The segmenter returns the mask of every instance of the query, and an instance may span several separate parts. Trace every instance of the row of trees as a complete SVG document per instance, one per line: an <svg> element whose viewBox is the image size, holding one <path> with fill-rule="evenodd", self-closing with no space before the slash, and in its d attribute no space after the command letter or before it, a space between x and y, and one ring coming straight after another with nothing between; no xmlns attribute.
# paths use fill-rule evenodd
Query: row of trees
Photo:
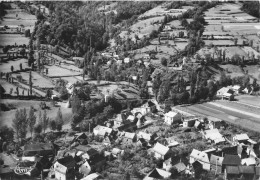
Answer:
<svg viewBox="0 0 260 180"><path fill-rule="evenodd" d="M42 113L41 109L39 112L38 123L37 122L37 118L35 114L35 110L33 106L31 106L27 116L27 112L25 108L23 109L18 110L15 112L15 116L12 122L12 126L15 133L17 139L21 142L25 139L28 132L30 133L32 138L33 131L37 134L43 132L44 134L49 126L51 130L56 130L60 131L64 122L63 121L62 114L60 108L59 109L56 116L55 120L51 120L47 115L47 113L46 108Z"/></svg>

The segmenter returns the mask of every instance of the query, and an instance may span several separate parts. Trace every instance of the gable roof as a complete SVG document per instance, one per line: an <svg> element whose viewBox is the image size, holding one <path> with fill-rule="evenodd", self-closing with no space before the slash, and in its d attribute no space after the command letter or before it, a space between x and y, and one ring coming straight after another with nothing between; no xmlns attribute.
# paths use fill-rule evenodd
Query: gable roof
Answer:
<svg viewBox="0 0 260 180"><path fill-rule="evenodd" d="M241 165L241 160L239 156L237 155L232 155L226 154L222 163L224 165Z"/></svg>
<svg viewBox="0 0 260 180"><path fill-rule="evenodd" d="M190 157L191 157L197 160L198 161L209 163L209 159L207 153L199 151L200 150L193 149L190 155Z"/></svg>
<svg viewBox="0 0 260 180"><path fill-rule="evenodd" d="M249 139L248 135L244 133L245 134L238 134L233 137L235 138L239 141L244 140L248 140Z"/></svg>
<svg viewBox="0 0 260 180"><path fill-rule="evenodd" d="M73 157L71 156L66 156L62 158L57 160L58 163L64 166L69 169L72 168L74 168L76 163Z"/></svg>
<svg viewBox="0 0 260 180"><path fill-rule="evenodd" d="M223 157L217 156L212 154L210 158L210 163L213 165L222 166L222 163L224 159Z"/></svg>
<svg viewBox="0 0 260 180"><path fill-rule="evenodd" d="M220 134L218 129L209 129L211 130L206 130L204 131L205 135L205 138L208 139L209 139L215 142L215 143L224 142L225 140L225 138Z"/></svg>
<svg viewBox="0 0 260 180"><path fill-rule="evenodd" d="M169 112L164 115L170 117L174 117L180 114L172 111L169 111Z"/></svg>
<svg viewBox="0 0 260 180"><path fill-rule="evenodd" d="M24 151L40 151L49 150L53 150L53 145L50 143L36 143L34 144L28 144L24 145Z"/></svg>
<svg viewBox="0 0 260 180"><path fill-rule="evenodd" d="M245 174L255 174L255 170L254 166L239 166L239 169L240 173Z"/></svg>
<svg viewBox="0 0 260 180"><path fill-rule="evenodd" d="M93 130L93 131L97 131L97 135L105 135L106 133L111 134L112 130L113 129L103 126L100 125L96 126Z"/></svg>
<svg viewBox="0 0 260 180"><path fill-rule="evenodd" d="M155 146L153 148L154 151L162 155L165 155L169 150L169 148L157 142Z"/></svg>
<svg viewBox="0 0 260 180"><path fill-rule="evenodd" d="M240 174L240 172L238 166L226 166L226 170L227 174L238 174L236 175Z"/></svg>
<svg viewBox="0 0 260 180"><path fill-rule="evenodd" d="M178 173L184 171L186 168L185 164L182 162L177 163L179 164L174 165L174 166L178 172Z"/></svg>
<svg viewBox="0 0 260 180"><path fill-rule="evenodd" d="M138 137L141 138L142 138L148 141L151 139L151 134L149 134L141 131L138 133Z"/></svg>
<svg viewBox="0 0 260 180"><path fill-rule="evenodd" d="M130 139L134 139L134 138L136 134L134 133L125 132L124 137Z"/></svg>
<svg viewBox="0 0 260 180"><path fill-rule="evenodd" d="M171 176L171 173L161 169L156 168L152 170L144 179L144 180L153 179L162 179L167 178Z"/></svg>

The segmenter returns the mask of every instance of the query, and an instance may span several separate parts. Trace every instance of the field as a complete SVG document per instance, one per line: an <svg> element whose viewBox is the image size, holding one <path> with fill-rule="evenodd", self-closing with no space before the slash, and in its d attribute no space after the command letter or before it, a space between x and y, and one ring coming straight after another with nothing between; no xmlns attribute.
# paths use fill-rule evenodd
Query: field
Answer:
<svg viewBox="0 0 260 180"><path fill-rule="evenodd" d="M39 87L42 88L52 88L56 87L51 83L51 81L43 77L37 73L36 72L32 72L32 80L33 86ZM22 75L23 79L25 79L27 82L28 84L29 80L29 72L22 72L18 74Z"/></svg>
<svg viewBox="0 0 260 180"><path fill-rule="evenodd" d="M0 46L13 45L21 45L26 44L27 46L29 42L29 38L25 37L24 35L16 34L0 34L0 40L1 38L0 45Z"/></svg>
<svg viewBox="0 0 260 180"><path fill-rule="evenodd" d="M239 104L235 102L228 102L228 104L224 104L227 102L217 101L214 102L212 102L182 107L179 106L175 108L185 111L186 111L195 115L198 115L215 117L242 127L256 131L260 131L260 120L259 109L250 107L251 106L247 107L243 104Z"/></svg>
<svg viewBox="0 0 260 180"><path fill-rule="evenodd" d="M3 88L5 89L6 93L6 94L10 94L10 89L13 88L13 90L11 95L17 96L16 95L15 91L16 93L16 86L5 81L6 80L0 79L0 83Z"/></svg>
<svg viewBox="0 0 260 180"><path fill-rule="evenodd" d="M40 101L26 100L18 100L4 99L0 101L2 102L0 103L9 104L10 104L18 109L22 107L22 108L26 108L28 115L28 113L30 106L32 106L36 109L35 113L38 120L39 109L40 111L39 105ZM47 109L47 116L51 119L55 119L58 110L60 107L63 117L64 121L67 125L72 114L71 109L66 108L66 103L60 103L56 106L58 107L53 107L49 102L45 103L51 108L49 109ZM6 125L10 127L12 126L12 120L13 120L16 109L8 111L0 111L0 126Z"/></svg>
<svg viewBox="0 0 260 180"><path fill-rule="evenodd" d="M14 70L20 70L20 63L22 63L22 67L24 68L28 68L28 60L23 58L22 59L18 59L12 60L5 62L1 62L0 65L0 71L3 72L10 72L11 70L11 66L15 67L14 68Z"/></svg>
<svg viewBox="0 0 260 180"><path fill-rule="evenodd" d="M50 66L46 66L48 69L48 76L51 77L55 77L53 76L57 77L68 76L72 76L81 75L82 73L83 72L79 72L71 71L67 69L62 68L54 65Z"/></svg>

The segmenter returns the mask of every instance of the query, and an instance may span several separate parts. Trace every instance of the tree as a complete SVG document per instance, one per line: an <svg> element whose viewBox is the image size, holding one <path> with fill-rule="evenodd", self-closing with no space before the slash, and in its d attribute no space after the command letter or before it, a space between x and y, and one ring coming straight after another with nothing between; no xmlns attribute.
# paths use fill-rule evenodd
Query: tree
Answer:
<svg viewBox="0 0 260 180"><path fill-rule="evenodd" d="M20 65L20 71L22 71L23 70L22 65L22 63L20 63L19 67Z"/></svg>
<svg viewBox="0 0 260 180"><path fill-rule="evenodd" d="M14 70L14 67L12 65L11 67L11 72L15 71Z"/></svg>
<svg viewBox="0 0 260 180"><path fill-rule="evenodd" d="M2 97L5 93L6 91L2 86L0 83L0 98L2 98Z"/></svg>
<svg viewBox="0 0 260 180"><path fill-rule="evenodd" d="M26 29L28 30L25 30L24 35L25 33L25 37L30 37L31 36L30 29Z"/></svg>
<svg viewBox="0 0 260 180"><path fill-rule="evenodd" d="M27 127L27 117L26 110L25 108L23 109L17 110L15 114L15 119L14 117L12 126L14 130L16 133L16 138L21 140L25 138L26 137Z"/></svg>
<svg viewBox="0 0 260 180"><path fill-rule="evenodd" d="M31 138L32 136L32 132L33 134L34 127L36 123L36 117L34 113L34 109L33 106L31 106L29 112L28 123L28 127L31 134Z"/></svg>
<svg viewBox="0 0 260 180"><path fill-rule="evenodd" d="M68 99L68 94L69 96L67 89L65 87L61 87L59 92L60 94L60 98L64 100Z"/></svg>
<svg viewBox="0 0 260 180"><path fill-rule="evenodd" d="M38 134L40 134L42 131L42 125L40 123L38 124L34 127L34 132Z"/></svg>
<svg viewBox="0 0 260 180"><path fill-rule="evenodd" d="M59 107L57 114L56 119L55 117L56 125L56 129L59 131L63 130L62 129L63 124L64 124L62 115L61 110Z"/></svg>
<svg viewBox="0 0 260 180"><path fill-rule="evenodd" d="M13 129L5 125L5 126L0 127L0 136L3 141L8 141L6 142L11 141L13 140L14 133Z"/></svg>
<svg viewBox="0 0 260 180"><path fill-rule="evenodd" d="M161 60L161 63L163 66L167 66L167 60L164 56Z"/></svg>
<svg viewBox="0 0 260 180"><path fill-rule="evenodd" d="M29 83L30 95L32 95L32 75L30 70L29 77Z"/></svg>
<svg viewBox="0 0 260 180"><path fill-rule="evenodd" d="M46 130L48 126L49 118L48 116L47 118L47 112L45 108L42 118L42 124L43 132L45 133Z"/></svg>
<svg viewBox="0 0 260 180"><path fill-rule="evenodd" d="M114 110L112 106L110 105L105 107L103 113L104 111L104 113L107 118L111 118L113 115Z"/></svg>
<svg viewBox="0 0 260 180"><path fill-rule="evenodd" d="M55 120L51 120L49 123L49 128L54 131L55 129L56 131L56 121Z"/></svg>

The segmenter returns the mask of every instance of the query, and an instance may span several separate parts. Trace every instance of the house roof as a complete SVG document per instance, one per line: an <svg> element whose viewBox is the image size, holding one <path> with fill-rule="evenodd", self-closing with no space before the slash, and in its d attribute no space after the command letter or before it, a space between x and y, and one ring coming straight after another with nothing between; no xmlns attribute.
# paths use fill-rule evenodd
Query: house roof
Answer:
<svg viewBox="0 0 260 180"><path fill-rule="evenodd" d="M135 117L136 116L130 115L127 117L127 120L134 121Z"/></svg>
<svg viewBox="0 0 260 180"><path fill-rule="evenodd" d="M113 130L110 128L103 126L100 125L96 126L93 130L93 131L97 131L97 134L100 135L105 135L106 133L110 134Z"/></svg>
<svg viewBox="0 0 260 180"><path fill-rule="evenodd" d="M95 180L103 178L99 173L94 173L90 174L87 176L81 179L82 180Z"/></svg>
<svg viewBox="0 0 260 180"><path fill-rule="evenodd" d="M241 165L241 160L239 156L237 155L232 155L226 154L222 163L224 165Z"/></svg>
<svg viewBox="0 0 260 180"><path fill-rule="evenodd" d="M172 111L169 112L164 115L170 117L174 117L180 114Z"/></svg>
<svg viewBox="0 0 260 180"><path fill-rule="evenodd" d="M148 141L151 139L151 134L149 134L141 131L138 133L138 137L141 138L142 138Z"/></svg>
<svg viewBox="0 0 260 180"><path fill-rule="evenodd" d="M239 166L239 169L240 173L245 174L255 174L255 167L253 166Z"/></svg>
<svg viewBox="0 0 260 180"><path fill-rule="evenodd" d="M226 170L227 174L238 174L236 175L240 174L240 172L238 166L226 166Z"/></svg>
<svg viewBox="0 0 260 180"><path fill-rule="evenodd" d="M255 158L250 157L248 158L242 159L241 162L242 165L250 166L251 165L255 165L256 163L256 162Z"/></svg>
<svg viewBox="0 0 260 180"><path fill-rule="evenodd" d="M113 148L112 150L112 154L119 155L117 154L121 153L122 150L117 148Z"/></svg>
<svg viewBox="0 0 260 180"><path fill-rule="evenodd" d="M224 95L225 93L229 93L229 94L233 91L228 87L224 87L220 89L217 91L217 94Z"/></svg>
<svg viewBox="0 0 260 180"><path fill-rule="evenodd" d="M148 180L152 178L158 179L162 179L167 178L171 176L171 173L163 170L161 169L156 168L152 170L144 179L144 180Z"/></svg>
<svg viewBox="0 0 260 180"><path fill-rule="evenodd" d="M248 135L244 133L245 134L239 134L235 135L235 137L233 138L235 138L239 141L244 140L248 140L249 139Z"/></svg>
<svg viewBox="0 0 260 180"><path fill-rule="evenodd" d="M260 167L255 167L255 174L258 176L260 176Z"/></svg>
<svg viewBox="0 0 260 180"><path fill-rule="evenodd" d="M199 151L200 150L193 149L193 150L190 155L190 157L191 157L197 160L197 161L208 162L209 162L209 159L207 153Z"/></svg>
<svg viewBox="0 0 260 180"><path fill-rule="evenodd" d="M165 155L169 150L169 148L157 142L155 146L153 148L154 151L162 155Z"/></svg>
<svg viewBox="0 0 260 180"><path fill-rule="evenodd" d="M38 151L49 150L53 150L53 145L50 143L36 143L34 144L30 144L24 145L24 151Z"/></svg>
<svg viewBox="0 0 260 180"><path fill-rule="evenodd" d="M128 138L129 139L134 139L135 135L135 133L133 133L125 132L124 137Z"/></svg>
<svg viewBox="0 0 260 180"><path fill-rule="evenodd" d="M217 156L212 154L210 158L210 162L213 166L214 165L222 166L222 163L224 159L223 157Z"/></svg>
<svg viewBox="0 0 260 180"><path fill-rule="evenodd" d="M186 168L185 164L183 162L179 162L179 163L173 166L177 169L178 173L184 171Z"/></svg>
<svg viewBox="0 0 260 180"><path fill-rule="evenodd" d="M209 129L211 130L206 130L204 131L205 135L205 138L208 139L212 140L216 143L225 141L225 140L221 134L219 133L218 129Z"/></svg>
<svg viewBox="0 0 260 180"><path fill-rule="evenodd" d="M253 139L248 139L247 141L252 144L256 144L258 143L252 140Z"/></svg>

